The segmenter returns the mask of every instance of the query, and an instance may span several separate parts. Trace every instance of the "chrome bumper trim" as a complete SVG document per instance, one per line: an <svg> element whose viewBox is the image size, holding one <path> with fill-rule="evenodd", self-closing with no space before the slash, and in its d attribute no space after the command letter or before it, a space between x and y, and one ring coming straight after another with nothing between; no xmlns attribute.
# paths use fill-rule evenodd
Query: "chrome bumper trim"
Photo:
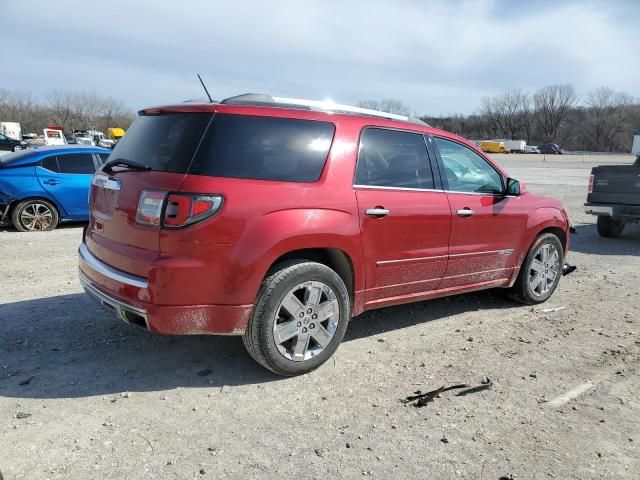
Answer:
<svg viewBox="0 0 640 480"><path fill-rule="evenodd" d="M100 261L90 252L85 243L82 243L79 249L79 258L86 266L103 275L115 281L140 288L148 288L148 283L145 278L126 273L116 269Z"/></svg>
<svg viewBox="0 0 640 480"><path fill-rule="evenodd" d="M89 279L80 271L79 276L80 282L85 291L94 299L103 306L115 313L118 318L126 323L131 323L129 317L127 317L127 312L143 319L147 329L149 329L146 310L126 304L105 294L92 285Z"/></svg>

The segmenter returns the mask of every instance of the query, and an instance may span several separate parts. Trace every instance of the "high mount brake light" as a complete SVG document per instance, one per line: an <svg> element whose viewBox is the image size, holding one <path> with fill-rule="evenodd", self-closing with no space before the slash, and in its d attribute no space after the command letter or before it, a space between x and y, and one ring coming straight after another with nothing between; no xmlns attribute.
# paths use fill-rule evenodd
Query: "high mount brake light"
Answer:
<svg viewBox="0 0 640 480"><path fill-rule="evenodd" d="M161 226L165 228L178 228L193 224L208 218L219 210L223 201L220 195L173 193L152 190L144 190L141 195L135 220L140 224L152 226Z"/></svg>

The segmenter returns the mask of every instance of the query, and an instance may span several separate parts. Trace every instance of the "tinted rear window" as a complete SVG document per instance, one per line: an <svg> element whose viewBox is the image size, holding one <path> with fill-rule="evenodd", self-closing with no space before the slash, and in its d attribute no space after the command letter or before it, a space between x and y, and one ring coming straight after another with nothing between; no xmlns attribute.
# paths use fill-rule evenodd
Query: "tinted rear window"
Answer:
<svg viewBox="0 0 640 480"><path fill-rule="evenodd" d="M181 113L175 114L140 116L134 121L127 133L117 144L110 156L111 160L120 158L137 162L149 166L154 170L178 173L186 173L198 145L212 117L212 113Z"/></svg>
<svg viewBox="0 0 640 480"><path fill-rule="evenodd" d="M332 123L284 118L231 115L226 114L215 117L189 170L190 174L224 177L299 182L312 182L317 181L322 172L334 134L335 128Z"/></svg>

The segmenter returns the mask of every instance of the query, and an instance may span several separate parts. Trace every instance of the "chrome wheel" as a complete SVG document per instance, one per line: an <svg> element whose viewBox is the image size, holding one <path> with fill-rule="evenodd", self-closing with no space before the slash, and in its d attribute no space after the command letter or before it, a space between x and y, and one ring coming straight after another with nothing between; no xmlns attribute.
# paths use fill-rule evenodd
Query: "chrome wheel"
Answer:
<svg viewBox="0 0 640 480"><path fill-rule="evenodd" d="M554 286L560 272L561 264L561 260L559 252L554 245L547 243L541 246L536 252L530 266L528 277L528 281L531 292L536 296L543 296L549 292Z"/></svg>
<svg viewBox="0 0 640 480"><path fill-rule="evenodd" d="M320 353L328 346L335 334L340 318L340 306L335 293L327 284L319 281L309 281L300 284L289 291L284 297L276 311L273 326L273 335L275 343L280 353L289 360L300 362L311 359Z"/></svg>
<svg viewBox="0 0 640 480"><path fill-rule="evenodd" d="M20 221L26 230L45 230L49 228L53 221L53 213L46 205L39 203L31 203L24 208L20 214Z"/></svg>

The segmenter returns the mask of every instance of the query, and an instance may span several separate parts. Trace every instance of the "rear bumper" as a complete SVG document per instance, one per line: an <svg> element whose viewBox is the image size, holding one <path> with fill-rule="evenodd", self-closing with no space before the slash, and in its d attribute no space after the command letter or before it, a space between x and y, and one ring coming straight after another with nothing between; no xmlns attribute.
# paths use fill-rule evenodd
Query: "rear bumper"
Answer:
<svg viewBox="0 0 640 480"><path fill-rule="evenodd" d="M125 322L136 325L157 333L182 335L197 334L240 335L244 333L254 305L159 305L149 302L149 289L153 287L146 278L135 276L111 267L95 257L83 243L79 250L79 275L81 284L87 293Z"/></svg>
<svg viewBox="0 0 640 480"><path fill-rule="evenodd" d="M593 204L585 203L585 211L587 214L608 216L622 220L635 221L640 220L640 206L628 205L615 205Z"/></svg>

